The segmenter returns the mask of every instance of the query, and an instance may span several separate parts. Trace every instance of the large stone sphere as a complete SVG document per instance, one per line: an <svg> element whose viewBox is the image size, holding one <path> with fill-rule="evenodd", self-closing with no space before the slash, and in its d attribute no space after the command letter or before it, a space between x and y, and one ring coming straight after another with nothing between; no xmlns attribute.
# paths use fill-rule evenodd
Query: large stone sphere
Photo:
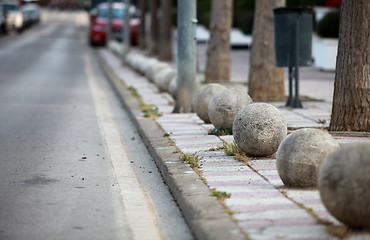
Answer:
<svg viewBox="0 0 370 240"><path fill-rule="evenodd" d="M236 115L238 114L238 112L252 102L252 100L248 94L244 91L240 89L234 88L224 90L218 94L214 95L210 100L208 106L208 114L210 121L214 126L218 128L231 129Z"/></svg>
<svg viewBox="0 0 370 240"><path fill-rule="evenodd" d="M352 227L359 228L370 228L370 193L369 189L370 183L370 142L364 143L357 143L345 145L330 155L323 163L320 169L319 176L319 187L321 198L325 206L332 215L340 221Z"/></svg>
<svg viewBox="0 0 370 240"><path fill-rule="evenodd" d="M146 75L146 74L149 70L149 68L153 65L158 63L159 61L157 59L153 58L145 58L138 67L139 74L140 73L144 75Z"/></svg>
<svg viewBox="0 0 370 240"><path fill-rule="evenodd" d="M156 73L166 68L171 68L171 67L168 63L162 62L156 62L158 63L154 63L149 66L146 72L146 77L147 77L149 81L154 82L154 78Z"/></svg>
<svg viewBox="0 0 370 240"><path fill-rule="evenodd" d="M138 72L140 71L140 66L142 62L146 60L146 57L140 54L138 54L133 57L132 58L130 64L130 66Z"/></svg>
<svg viewBox="0 0 370 240"><path fill-rule="evenodd" d="M169 88L169 84L176 74L176 70L172 68L164 68L156 73L154 77L154 81L159 90L163 92L167 92Z"/></svg>
<svg viewBox="0 0 370 240"><path fill-rule="evenodd" d="M283 140L278 149L276 159L277 169L280 177L286 186L295 187L317 187L317 183L319 170L322 163L326 157L340 147L339 143L327 132L319 129L311 129L307 128L294 131Z"/></svg>
<svg viewBox="0 0 370 240"><path fill-rule="evenodd" d="M254 103L249 105L240 111L235 118L233 125L233 133L234 139L238 147L248 155L253 156L270 156L276 152L282 140L283 141L287 134L287 124L283 116L278 109L271 105L266 103Z"/></svg>
<svg viewBox="0 0 370 240"><path fill-rule="evenodd" d="M173 98L176 99L177 97L177 75L175 75L171 80L168 87L168 91Z"/></svg>
<svg viewBox="0 0 370 240"><path fill-rule="evenodd" d="M203 86L198 89L193 98L192 102L192 106L194 111L198 116L202 120L207 123L210 123L210 121L208 113L208 105L210 100L213 96L218 94L222 92L222 91L226 89L226 87L220 84L212 83L213 84L208 84Z"/></svg>

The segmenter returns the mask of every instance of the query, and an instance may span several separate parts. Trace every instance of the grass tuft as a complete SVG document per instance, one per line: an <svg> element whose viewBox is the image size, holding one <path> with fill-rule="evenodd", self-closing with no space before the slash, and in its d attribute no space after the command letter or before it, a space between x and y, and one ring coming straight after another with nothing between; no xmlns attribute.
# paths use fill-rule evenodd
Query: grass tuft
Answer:
<svg viewBox="0 0 370 240"><path fill-rule="evenodd" d="M148 118L153 119L153 120L162 115L156 106L152 104L146 104L143 100L141 96L138 92L134 87L131 86L127 88L130 91L131 95L138 99L140 108L144 114L144 117Z"/></svg>
<svg viewBox="0 0 370 240"><path fill-rule="evenodd" d="M233 133L232 134L232 129L227 129L215 127L215 128L210 129L208 133L210 135L223 136L228 135L232 135Z"/></svg>
<svg viewBox="0 0 370 240"><path fill-rule="evenodd" d="M231 196L231 194L226 192L220 191L215 190L217 189L211 189L212 195L216 197L219 200L223 200L227 198L230 198Z"/></svg>
<svg viewBox="0 0 370 240"><path fill-rule="evenodd" d="M237 145L234 140L234 142L233 143L225 144L223 150L224 148L224 153L229 156L234 156L234 159L239 160L237 161L247 162L250 160L246 155Z"/></svg>
<svg viewBox="0 0 370 240"><path fill-rule="evenodd" d="M130 86L131 87L128 87L129 92L130 90L131 95L140 100L143 98L141 96L136 89L134 87Z"/></svg>
<svg viewBox="0 0 370 240"><path fill-rule="evenodd" d="M183 153L180 156L180 160L181 160L189 164L191 168L200 168L203 166L199 162L202 158L197 155L193 154L189 154Z"/></svg>
<svg viewBox="0 0 370 240"><path fill-rule="evenodd" d="M350 232L348 227L343 225L339 226L336 226L330 225L326 227L326 231L330 234L335 236L341 239L343 239L349 237L350 233Z"/></svg>
<svg viewBox="0 0 370 240"><path fill-rule="evenodd" d="M224 146L218 146L220 147L211 148L207 151L216 151L224 149Z"/></svg>
<svg viewBox="0 0 370 240"><path fill-rule="evenodd" d="M156 106L152 104L148 104L141 102L140 105L140 107L143 113L144 113L144 117L154 119L161 116L163 114L161 114Z"/></svg>
<svg viewBox="0 0 370 240"><path fill-rule="evenodd" d="M232 142L234 143L224 144L223 149L225 154L229 156L235 156L238 152L238 154L242 154L243 153L241 149L239 148L235 142L236 141Z"/></svg>

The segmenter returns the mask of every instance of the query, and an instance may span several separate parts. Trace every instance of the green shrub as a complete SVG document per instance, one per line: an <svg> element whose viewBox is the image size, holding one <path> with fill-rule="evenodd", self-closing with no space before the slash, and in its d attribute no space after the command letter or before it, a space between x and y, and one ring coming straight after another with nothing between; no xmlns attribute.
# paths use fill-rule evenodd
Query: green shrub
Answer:
<svg viewBox="0 0 370 240"><path fill-rule="evenodd" d="M328 12L318 23L316 27L317 34L321 37L326 38L338 38L339 36L339 25L340 15L339 11L331 11L333 12Z"/></svg>

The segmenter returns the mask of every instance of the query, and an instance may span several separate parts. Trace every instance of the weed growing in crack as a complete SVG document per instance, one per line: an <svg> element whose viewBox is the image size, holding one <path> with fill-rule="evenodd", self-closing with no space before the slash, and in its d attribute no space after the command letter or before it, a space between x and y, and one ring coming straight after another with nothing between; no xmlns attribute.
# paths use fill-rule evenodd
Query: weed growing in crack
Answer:
<svg viewBox="0 0 370 240"><path fill-rule="evenodd" d="M129 92L130 90L131 95L140 100L140 102L142 98L138 92L134 87L130 86L131 87L128 87Z"/></svg>
<svg viewBox="0 0 370 240"><path fill-rule="evenodd" d="M224 149L224 146L218 146L220 147L211 148L207 151L216 151Z"/></svg>
<svg viewBox="0 0 370 240"><path fill-rule="evenodd" d="M147 104L142 102L140 103L140 107L143 113L144 113L144 117L154 119L161 116L163 114L159 113L158 109L155 105L151 104Z"/></svg>
<svg viewBox="0 0 370 240"><path fill-rule="evenodd" d="M193 154L189 154L183 153L180 156L180 160L181 160L189 164L191 168L200 168L203 166L199 162L202 158L197 155Z"/></svg>
<svg viewBox="0 0 370 240"><path fill-rule="evenodd" d="M208 134L210 135L223 136L228 135L232 135L233 133L232 134L232 129L216 128L218 127L214 128L213 128L209 130Z"/></svg>
<svg viewBox="0 0 370 240"><path fill-rule="evenodd" d="M237 145L234 140L234 142L233 143L225 144L224 143L223 149L225 154L229 156L235 156L238 152L238 154L242 154L243 152Z"/></svg>
<svg viewBox="0 0 370 240"><path fill-rule="evenodd" d="M138 92L134 87L130 86L128 89L132 96L133 96L138 99L140 108L144 114L144 117L148 118L153 119L153 120L162 115L156 106L152 104L147 104L143 101L141 96Z"/></svg>
<svg viewBox="0 0 370 240"><path fill-rule="evenodd" d="M219 200L223 200L227 198L230 198L231 196L231 194L226 192L220 191L214 190L216 189L211 189L212 195L216 197Z"/></svg>
<svg viewBox="0 0 370 240"><path fill-rule="evenodd" d="M223 149L225 154L229 156L234 156L234 157L236 160L244 162L248 162L249 160L249 159L246 155L237 145L234 140L234 143L224 144Z"/></svg>

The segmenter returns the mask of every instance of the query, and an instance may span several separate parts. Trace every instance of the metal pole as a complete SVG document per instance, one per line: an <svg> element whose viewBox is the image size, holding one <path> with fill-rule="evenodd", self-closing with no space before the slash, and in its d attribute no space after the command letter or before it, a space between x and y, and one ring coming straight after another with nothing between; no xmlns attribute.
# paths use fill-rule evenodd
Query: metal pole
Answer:
<svg viewBox="0 0 370 240"><path fill-rule="evenodd" d="M174 112L180 112L184 113L191 112L192 108L191 104L193 95L196 88L196 45L195 30L197 22L196 15L196 0L178 0L178 15L177 24L178 28L177 61L177 100Z"/></svg>
<svg viewBox="0 0 370 240"><path fill-rule="evenodd" d="M295 95L293 104L293 108L303 108L301 102L299 98L299 16L297 16L297 19L295 25L295 32L294 30L295 38L295 44L295 67Z"/></svg>
<svg viewBox="0 0 370 240"><path fill-rule="evenodd" d="M131 35L130 22L131 19L130 14L131 0L123 0L124 5L123 14L122 24L123 22L121 36L123 48L122 57L122 63L125 63L126 56L130 49L131 44L131 40L130 35Z"/></svg>
<svg viewBox="0 0 370 240"><path fill-rule="evenodd" d="M112 8L112 4L113 0L108 0L108 22L106 32L107 33L106 36L106 44L108 45L110 40L112 36L112 17L113 13Z"/></svg>
<svg viewBox="0 0 370 240"><path fill-rule="evenodd" d="M129 48L131 44L130 34L131 34L130 24L131 16L130 18L130 13L131 1L129 0L125 0L124 15L124 16L123 23L124 21L123 31L124 37L123 35L124 42L127 48Z"/></svg>

